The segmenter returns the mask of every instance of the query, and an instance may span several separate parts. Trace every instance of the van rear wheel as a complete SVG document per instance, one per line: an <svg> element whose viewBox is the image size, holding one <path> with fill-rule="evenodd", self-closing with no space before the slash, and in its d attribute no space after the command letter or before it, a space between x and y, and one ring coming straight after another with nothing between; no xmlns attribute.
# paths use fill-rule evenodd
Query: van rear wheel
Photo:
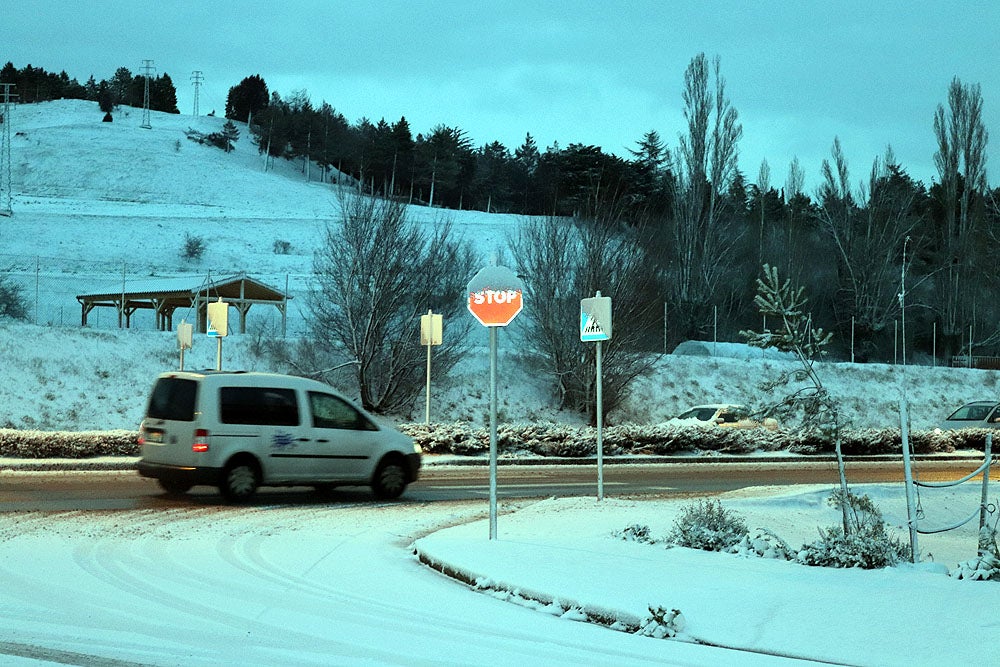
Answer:
<svg viewBox="0 0 1000 667"><path fill-rule="evenodd" d="M243 502L249 499L255 494L260 482L260 472L255 463L244 460L238 460L228 465L225 469L220 489L223 496L228 500L235 502Z"/></svg>

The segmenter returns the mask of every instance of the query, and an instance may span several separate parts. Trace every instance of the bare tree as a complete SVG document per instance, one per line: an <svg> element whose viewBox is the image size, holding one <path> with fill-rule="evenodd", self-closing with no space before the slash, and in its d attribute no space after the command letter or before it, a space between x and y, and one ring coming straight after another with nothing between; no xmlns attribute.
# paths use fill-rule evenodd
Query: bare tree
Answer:
<svg viewBox="0 0 1000 667"><path fill-rule="evenodd" d="M824 179L817 193L819 205L816 214L817 221L831 242L836 258L838 285L834 304L838 321L844 329L854 317L857 332L863 344L870 347L872 340L899 316L898 281L903 244L915 231L920 221L916 208L916 190L902 174L889 147L883 160L875 159L867 184L859 188L857 196L852 194L848 165L839 140L835 138L832 151L833 165L825 159L822 168Z"/></svg>
<svg viewBox="0 0 1000 667"><path fill-rule="evenodd" d="M649 271L647 254L636 230L623 225L613 213L580 219L548 218L527 220L511 243L519 274L523 277L528 300L532 303L527 336L532 346L540 352L556 384L559 406L590 413L592 422L595 417L594 345L581 343L579 337L580 299L594 295L597 290L613 299L614 336L603 348L603 399L605 411L610 411L625 397L632 380L650 369L656 356L641 352L640 338L655 306L654 272Z"/></svg>
<svg viewBox="0 0 1000 667"><path fill-rule="evenodd" d="M763 159L758 172L758 177L756 185L759 204L759 227L758 250L758 263L763 266L764 260L764 242L767 231L766 218L766 197L771 188L770 183L770 168L766 159Z"/></svg>
<svg viewBox="0 0 1000 667"><path fill-rule="evenodd" d="M722 288L732 259L732 254L741 233L727 218L725 196L736 174L738 157L738 143L742 135L742 127L725 91L725 81L720 74L720 59L715 57L711 70L704 54L698 54L685 70L683 95L688 130L681 136L672 171L672 223L663 241L669 257L666 270L667 298L679 327L687 331L697 327L706 307Z"/></svg>
<svg viewBox="0 0 1000 667"><path fill-rule="evenodd" d="M454 365L463 346L471 318L460 316L465 307L464 290L477 262L468 245L455 239L450 224L441 221L428 230L407 220L405 205L395 201L347 193L341 196L340 222L327 225L324 242L314 258L315 287L310 305L312 338L322 350L354 366L362 404L366 408L381 413L409 407L423 386L423 352L418 343L419 317L430 308L444 315L447 323L445 341L435 352L436 368L443 374Z"/></svg>
<svg viewBox="0 0 1000 667"><path fill-rule="evenodd" d="M936 283L939 315L942 322L942 332L950 352L956 351L966 325L971 321L975 276L979 271L976 260L977 248L976 240L984 219L973 207L986 190L986 149L989 137L982 116L983 102L979 84L965 86L956 76L949 85L947 110L939 104L934 117L934 131L938 147L934 159L940 180L939 194L943 217L936 241L939 271Z"/></svg>

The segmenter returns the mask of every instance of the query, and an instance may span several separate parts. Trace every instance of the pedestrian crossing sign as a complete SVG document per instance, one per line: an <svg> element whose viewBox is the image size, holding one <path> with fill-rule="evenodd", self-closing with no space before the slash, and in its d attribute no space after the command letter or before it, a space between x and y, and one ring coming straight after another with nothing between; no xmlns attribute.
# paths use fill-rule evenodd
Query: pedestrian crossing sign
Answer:
<svg viewBox="0 0 1000 667"><path fill-rule="evenodd" d="M580 331L580 339L584 342L606 341L611 339L612 329L611 306L611 298L598 296L581 300Z"/></svg>

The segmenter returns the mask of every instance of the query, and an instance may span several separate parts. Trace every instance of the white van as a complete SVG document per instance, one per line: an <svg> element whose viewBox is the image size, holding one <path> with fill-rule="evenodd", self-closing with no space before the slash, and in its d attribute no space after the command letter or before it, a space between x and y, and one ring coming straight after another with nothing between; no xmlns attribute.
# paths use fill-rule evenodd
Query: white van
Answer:
<svg viewBox="0 0 1000 667"><path fill-rule="evenodd" d="M163 373L156 379L140 429L141 460L137 465L140 475L156 479L168 493L184 493L196 485L216 485L227 499L240 502L251 497L259 486L312 486L323 489L343 485L369 485L378 498L397 498L417 477L421 462L419 445L403 433L378 423L373 417L327 385L307 378L265 373L204 371Z"/></svg>

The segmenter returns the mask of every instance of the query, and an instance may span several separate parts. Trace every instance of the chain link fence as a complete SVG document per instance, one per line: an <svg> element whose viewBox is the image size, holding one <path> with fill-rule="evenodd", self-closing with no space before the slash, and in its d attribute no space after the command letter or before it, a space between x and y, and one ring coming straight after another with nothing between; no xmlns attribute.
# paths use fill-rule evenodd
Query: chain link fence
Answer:
<svg viewBox="0 0 1000 667"><path fill-rule="evenodd" d="M242 270L227 271L218 269L175 273L159 273L142 264L125 262L116 265L108 262L73 258L0 254L0 278L15 289L23 305L27 321L40 326L63 327L82 327L83 311L77 296L86 294L128 292L130 284L141 282L145 285L160 279L186 278L207 284L225 277L242 274ZM284 332L288 337L305 334L311 274L250 275L289 297ZM247 334L282 333L282 318L279 309L262 305L250 309L247 314ZM97 329L112 329L121 327L118 308L96 307L87 315L87 327ZM157 328L155 314L152 310L140 309L130 316L129 328L154 332ZM182 318L193 323L196 319L193 306L188 313L178 309L173 320L174 329Z"/></svg>

